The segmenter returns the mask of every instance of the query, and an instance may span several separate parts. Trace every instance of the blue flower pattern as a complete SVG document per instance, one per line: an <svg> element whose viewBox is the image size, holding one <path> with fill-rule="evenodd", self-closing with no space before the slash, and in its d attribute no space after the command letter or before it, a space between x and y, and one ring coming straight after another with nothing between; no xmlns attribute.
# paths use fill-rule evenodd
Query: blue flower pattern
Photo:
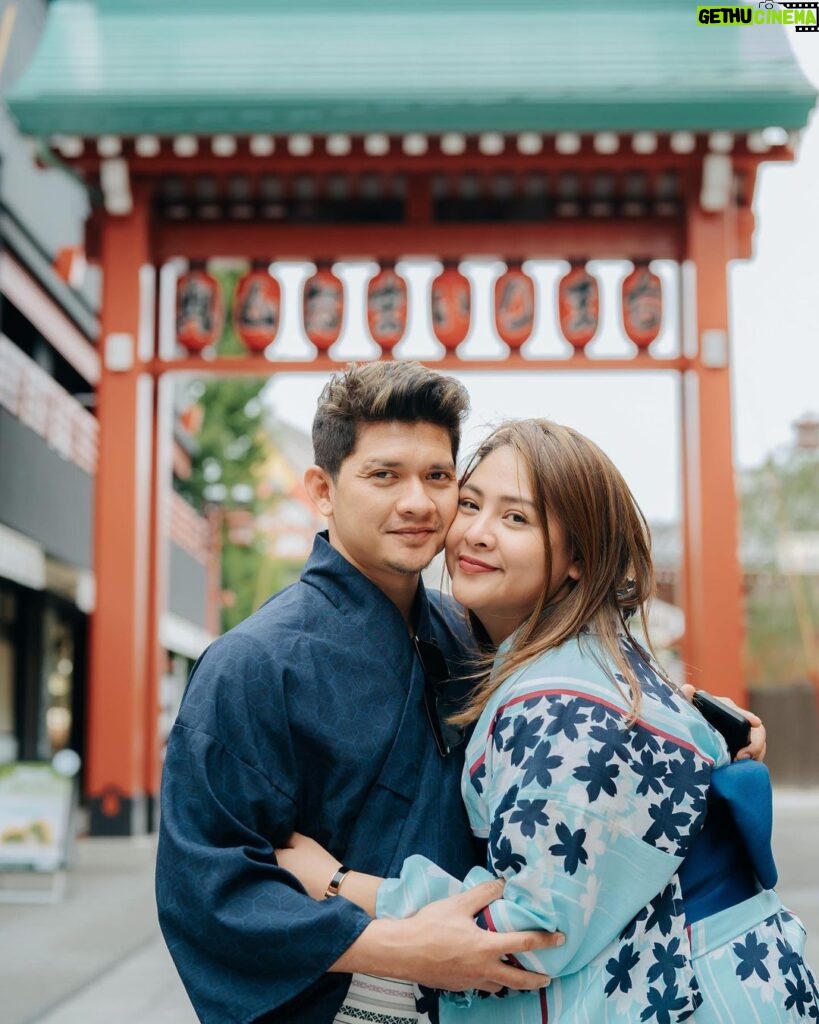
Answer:
<svg viewBox="0 0 819 1024"><path fill-rule="evenodd" d="M744 944L740 942L734 943L733 949L740 962L737 973L741 980L746 980L756 973L762 981L770 980L770 973L765 962L768 956L768 947L766 943L759 941L755 933L751 932L746 936Z"/></svg>
<svg viewBox="0 0 819 1024"><path fill-rule="evenodd" d="M492 927L502 930L560 926L568 935L559 969L553 970L555 951L518 955L522 966L554 975L546 994L550 1020L571 1023L593 1019L600 1024L679 1024L693 1017L710 995L696 975L676 869L704 821L712 766L728 763L724 745L689 705L626 644L626 651L643 687L638 720L629 722L628 692L621 682L621 692L568 643L503 684L477 724L468 748L464 796L475 835L486 838L488 873L507 878L505 897L492 905ZM778 984L774 1021L819 1020L815 980L794 943L792 916L782 910L726 944L721 965L758 1002L755 986ZM491 1021L492 1000L473 1000L467 1013L443 1000L441 1024ZM413 896L413 872L406 869L402 916L424 905L421 895ZM425 877L427 901L459 890L454 880L437 888ZM520 1021L542 1021L539 997L532 997L532 1012L520 1015ZM509 999L522 1006L530 996L517 994ZM488 875L476 869L475 882Z"/></svg>
<svg viewBox="0 0 819 1024"><path fill-rule="evenodd" d="M562 822L558 822L556 826L556 833L560 842L549 847L549 852L553 855L563 859L563 870L569 875L574 875L580 865L585 865L588 859L588 854L583 845L586 838L586 830L580 829L573 832Z"/></svg>

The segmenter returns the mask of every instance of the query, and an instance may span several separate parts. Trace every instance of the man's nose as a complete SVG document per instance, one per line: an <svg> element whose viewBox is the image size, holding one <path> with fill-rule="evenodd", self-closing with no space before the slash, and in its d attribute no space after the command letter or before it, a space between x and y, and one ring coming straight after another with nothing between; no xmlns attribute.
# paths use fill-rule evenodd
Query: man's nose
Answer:
<svg viewBox="0 0 819 1024"><path fill-rule="evenodd" d="M426 515L435 510L436 506L423 480L416 478L407 481L401 492L396 508L403 514L409 513L417 515Z"/></svg>

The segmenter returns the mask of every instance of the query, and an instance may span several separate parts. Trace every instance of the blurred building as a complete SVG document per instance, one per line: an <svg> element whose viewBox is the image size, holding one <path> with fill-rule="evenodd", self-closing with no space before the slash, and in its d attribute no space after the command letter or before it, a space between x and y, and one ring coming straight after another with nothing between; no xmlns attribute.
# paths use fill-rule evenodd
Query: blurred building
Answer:
<svg viewBox="0 0 819 1024"><path fill-rule="evenodd" d="M0 761L49 758L58 750L69 746L86 758L86 738L88 636L95 605L94 546L94 483L97 466L99 433L94 392L100 376L97 276L85 267L81 246L88 203L85 190L60 171L39 167L30 143L20 137L4 106L0 105L0 478ZM161 642L167 656L167 669L155 726L165 730L180 696L189 665L213 636L215 566L208 523L175 494L169 511L171 538L168 553L169 603L160 625ZM46 17L47 3L34 0L25 4L0 4L0 17L14 6L13 47L7 52L0 76L0 91L3 95L30 58ZM174 471L183 475L189 462L185 431L178 425L174 442Z"/></svg>
<svg viewBox="0 0 819 1024"><path fill-rule="evenodd" d="M279 421L273 431L274 449L267 463L260 470L260 487L265 495L276 498L270 511L259 517L256 526L265 539L268 555L274 559L302 565L309 558L316 532L326 528L326 524L308 497L303 482L304 471L314 462L311 436L295 427Z"/></svg>

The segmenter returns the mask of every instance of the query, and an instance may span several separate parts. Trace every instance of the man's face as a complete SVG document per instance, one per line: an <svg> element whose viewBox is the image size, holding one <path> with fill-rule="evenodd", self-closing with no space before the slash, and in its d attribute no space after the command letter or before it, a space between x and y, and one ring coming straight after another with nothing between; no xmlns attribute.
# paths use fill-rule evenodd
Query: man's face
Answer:
<svg viewBox="0 0 819 1024"><path fill-rule="evenodd" d="M327 500L330 540L333 546L372 581L388 588L395 577L418 574L443 547L445 536L457 510L458 490L449 434L446 429L429 423L386 422L362 425L359 429L355 450L343 461L336 481L329 480Z"/></svg>

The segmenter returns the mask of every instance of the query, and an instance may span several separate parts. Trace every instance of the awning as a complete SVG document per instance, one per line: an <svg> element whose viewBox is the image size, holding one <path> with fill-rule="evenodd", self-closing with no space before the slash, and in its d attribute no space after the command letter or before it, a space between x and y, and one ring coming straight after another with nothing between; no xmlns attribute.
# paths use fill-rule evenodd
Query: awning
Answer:
<svg viewBox="0 0 819 1024"><path fill-rule="evenodd" d="M689 0L585 0L571 3L546 0L396 0L387 4L373 0L197 0L57 0L51 5L40 49L7 100L24 133L39 135L268 133L554 131L753 131L776 125L790 130L803 128L816 94L797 66L781 25L703 26L697 22L697 5Z"/></svg>

